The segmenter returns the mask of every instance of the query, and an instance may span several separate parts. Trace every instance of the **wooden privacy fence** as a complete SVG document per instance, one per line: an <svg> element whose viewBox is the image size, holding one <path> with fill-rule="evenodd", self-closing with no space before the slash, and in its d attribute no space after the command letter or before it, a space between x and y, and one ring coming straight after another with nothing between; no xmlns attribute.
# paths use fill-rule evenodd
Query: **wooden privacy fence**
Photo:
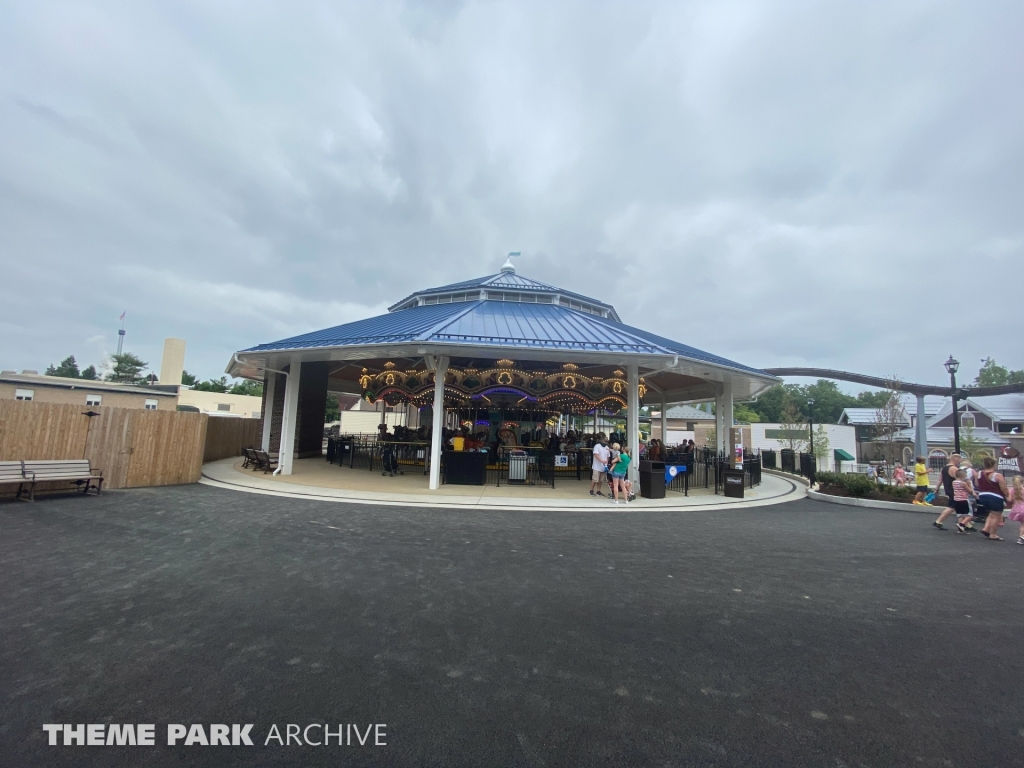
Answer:
<svg viewBox="0 0 1024 768"><path fill-rule="evenodd" d="M105 488L123 488L193 483L200 479L206 437L208 416L199 413L0 400L0 460L88 459L94 468L103 470Z"/></svg>
<svg viewBox="0 0 1024 768"><path fill-rule="evenodd" d="M242 447L260 447L262 421L258 419L209 416L203 458L203 462L207 462L241 455Z"/></svg>

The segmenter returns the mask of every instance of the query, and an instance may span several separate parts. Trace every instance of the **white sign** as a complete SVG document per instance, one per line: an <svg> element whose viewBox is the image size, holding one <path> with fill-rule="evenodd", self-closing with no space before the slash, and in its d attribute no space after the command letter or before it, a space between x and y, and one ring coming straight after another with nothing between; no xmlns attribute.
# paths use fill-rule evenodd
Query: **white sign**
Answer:
<svg viewBox="0 0 1024 768"><path fill-rule="evenodd" d="M555 456L555 460L554 465L557 467L568 467L568 458L567 454L559 454Z"/></svg>

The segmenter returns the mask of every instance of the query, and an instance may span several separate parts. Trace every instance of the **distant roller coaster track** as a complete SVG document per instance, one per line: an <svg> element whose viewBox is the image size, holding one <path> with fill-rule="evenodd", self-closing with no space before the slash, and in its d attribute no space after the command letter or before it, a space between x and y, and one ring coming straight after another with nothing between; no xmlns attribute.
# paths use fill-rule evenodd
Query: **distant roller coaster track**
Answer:
<svg viewBox="0 0 1024 768"><path fill-rule="evenodd" d="M846 381L884 389L891 385L891 379L829 369L793 367L764 369L766 373L781 377L789 376L808 377ZM1017 383L998 386L984 387L957 387L957 399L1024 392L1024 383ZM899 390L914 395L932 395L952 397L952 389L948 387L899 382Z"/></svg>

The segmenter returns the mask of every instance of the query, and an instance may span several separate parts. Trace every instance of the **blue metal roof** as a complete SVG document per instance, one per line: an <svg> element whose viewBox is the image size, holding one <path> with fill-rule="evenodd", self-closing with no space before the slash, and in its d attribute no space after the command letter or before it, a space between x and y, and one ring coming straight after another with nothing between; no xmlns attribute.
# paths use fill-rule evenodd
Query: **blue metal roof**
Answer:
<svg viewBox="0 0 1024 768"><path fill-rule="evenodd" d="M763 375L763 372L611 320L557 305L477 300L479 301L419 306L250 348L246 352L282 351L314 348L371 346L387 343L431 342L525 350L534 349L654 355L675 355Z"/></svg>
<svg viewBox="0 0 1024 768"><path fill-rule="evenodd" d="M409 295L390 307L388 311L393 311L412 299L417 297L468 290L478 288L506 289L530 293L557 294L594 304L598 306L614 310L611 305L593 298L546 284L508 271L483 277L419 291Z"/></svg>

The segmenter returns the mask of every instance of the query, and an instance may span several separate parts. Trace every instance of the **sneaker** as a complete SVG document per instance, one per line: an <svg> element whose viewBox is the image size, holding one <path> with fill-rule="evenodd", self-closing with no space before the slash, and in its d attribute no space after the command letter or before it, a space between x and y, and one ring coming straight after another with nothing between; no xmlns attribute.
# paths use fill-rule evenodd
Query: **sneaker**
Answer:
<svg viewBox="0 0 1024 768"><path fill-rule="evenodd" d="M596 495L594 490L590 490L589 493L590 496L594 496Z"/></svg>
<svg viewBox="0 0 1024 768"><path fill-rule="evenodd" d="M1020 536L1022 537L1019 537L1016 543L1019 545L1024 545L1024 536Z"/></svg>
<svg viewBox="0 0 1024 768"><path fill-rule="evenodd" d="M939 530L947 530L944 525L938 522L933 522L932 524L934 528L938 529Z"/></svg>
<svg viewBox="0 0 1024 768"><path fill-rule="evenodd" d="M923 502L915 499L912 502L913 505L923 505Z"/></svg>
<svg viewBox="0 0 1024 768"><path fill-rule="evenodd" d="M968 532L967 527L962 524L958 523L957 522L956 527L957 532L963 534L967 534Z"/></svg>
<svg viewBox="0 0 1024 768"><path fill-rule="evenodd" d="M603 498L604 494L599 490L595 492L597 496L602 496Z"/></svg>
<svg viewBox="0 0 1024 768"><path fill-rule="evenodd" d="M612 502L617 505L619 504L619 501L614 499L611 499Z"/></svg>

